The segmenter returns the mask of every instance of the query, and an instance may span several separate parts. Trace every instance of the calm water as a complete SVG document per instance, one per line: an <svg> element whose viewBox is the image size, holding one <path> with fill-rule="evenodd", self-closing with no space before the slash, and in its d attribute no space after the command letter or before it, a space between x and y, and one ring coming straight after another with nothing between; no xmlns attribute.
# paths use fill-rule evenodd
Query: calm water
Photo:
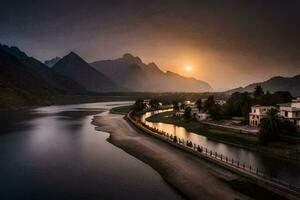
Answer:
<svg viewBox="0 0 300 200"><path fill-rule="evenodd" d="M142 121L148 125L175 135L179 138L183 138L186 140L192 141L193 143L198 144L204 147L217 152L229 158L233 158L241 163L251 164L252 167L257 168L265 174L291 184L300 188L300 162L284 160L264 155L260 153L248 150L235 147L234 146L221 143L210 140L206 137L188 131L184 128L169 124L161 123L154 123L146 121L145 119L159 112L148 112L142 116Z"/></svg>
<svg viewBox="0 0 300 200"><path fill-rule="evenodd" d="M108 133L94 131L94 126L90 124L92 117L100 110L105 110L125 102L108 102L106 103L80 104L76 105L42 107L31 111L21 112L11 112L1 113L0 155L0 199L85 199L182 199L162 179L152 168L107 142Z"/></svg>

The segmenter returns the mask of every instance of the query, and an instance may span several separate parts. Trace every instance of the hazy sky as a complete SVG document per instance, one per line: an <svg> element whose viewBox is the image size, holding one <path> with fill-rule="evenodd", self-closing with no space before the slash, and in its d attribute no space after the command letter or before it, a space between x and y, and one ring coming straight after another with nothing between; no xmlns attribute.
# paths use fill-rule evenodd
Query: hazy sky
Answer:
<svg viewBox="0 0 300 200"><path fill-rule="evenodd" d="M260 0L238 1L224 0L185 0L179 1L175 0L121 1L82 1L78 1L8 0L0 0L0 43L17 46L29 54L41 60L64 55L70 51L75 51L88 61L117 58L128 52L137 55L147 62L155 62L164 70L170 70L186 76L191 76L208 82L215 88L231 88L266 79L276 75L292 76L300 73L300 1ZM184 69L188 65L192 66L192 71L187 73Z"/></svg>

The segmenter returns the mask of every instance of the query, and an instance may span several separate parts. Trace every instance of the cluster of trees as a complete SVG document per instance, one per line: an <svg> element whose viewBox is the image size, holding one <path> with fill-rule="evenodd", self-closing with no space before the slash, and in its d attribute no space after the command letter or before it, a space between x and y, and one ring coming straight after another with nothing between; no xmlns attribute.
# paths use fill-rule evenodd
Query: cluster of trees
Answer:
<svg viewBox="0 0 300 200"><path fill-rule="evenodd" d="M296 126L290 121L286 119L280 119L278 115L278 110L273 108L267 112L267 113L266 117L261 120L259 138L261 143L265 144L271 141L278 140L281 134L282 135L286 135L291 136L295 134L296 134Z"/></svg>
<svg viewBox="0 0 300 200"><path fill-rule="evenodd" d="M147 105L143 99L137 99L134 105L133 106L133 114L137 114L143 112L147 107ZM151 109L155 110L159 109L160 103L160 101L158 99L154 98L149 101L149 105L151 108Z"/></svg>
<svg viewBox="0 0 300 200"><path fill-rule="evenodd" d="M141 112L146 109L146 105L144 101L145 100L139 99L138 98L133 106L132 111L134 115L139 114L137 113Z"/></svg>
<svg viewBox="0 0 300 200"><path fill-rule="evenodd" d="M252 93L245 92L241 93L237 92L232 94L230 98L228 99L226 104L224 105L223 112L225 116L237 116L244 117L248 120L250 109L251 111L251 105L253 105L258 104L268 106L274 106L277 104L289 102L292 100L292 96L289 92L285 91L278 91L274 93L271 94L270 92L264 92L263 88L260 85L256 86L254 92Z"/></svg>

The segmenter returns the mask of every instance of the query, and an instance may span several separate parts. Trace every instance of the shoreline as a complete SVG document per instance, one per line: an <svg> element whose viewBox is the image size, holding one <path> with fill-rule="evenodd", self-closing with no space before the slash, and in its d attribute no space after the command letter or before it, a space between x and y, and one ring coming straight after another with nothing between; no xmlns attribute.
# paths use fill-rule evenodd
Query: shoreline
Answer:
<svg viewBox="0 0 300 200"><path fill-rule="evenodd" d="M239 148L243 148L249 150L265 154L266 155L271 156L277 158L288 160L293 160L294 162L298 162L300 161L300 157L293 155L294 154L299 152L297 150L285 149L273 147L265 147L257 145L252 144L248 144L230 141L210 135L209 133L205 134L203 132L197 132L193 130L189 130L189 128L183 125L179 125L175 123L169 122L164 120L162 121L149 119L155 117L155 115L153 115L144 120L151 122L157 123L159 122L177 126L184 128L189 132L192 132L196 134L204 136L211 140L222 143L234 146Z"/></svg>
<svg viewBox="0 0 300 200"><path fill-rule="evenodd" d="M218 166L196 157L195 156L181 150L175 148L170 145L142 133L123 119L123 116L118 115L108 114L108 116L94 116L92 124L96 126L96 130L108 132L110 135L107 140L112 144L122 149L126 152L142 161L150 166L159 173L164 180L186 198L191 199L269 199L274 198L274 194L266 192L265 190L261 191L253 185L250 186L248 182L241 177ZM252 194L243 194L253 190L264 195L258 198L256 196L248 197ZM270 198L261 198L265 195ZM118 124L122 129L116 128ZM241 188L243 184L245 188Z"/></svg>
<svg viewBox="0 0 300 200"><path fill-rule="evenodd" d="M81 104L88 103L105 102L126 101L136 101L134 100L138 97L134 96L126 95L108 95L104 93L103 94L95 95L64 95L54 96L49 99L50 100L39 104L29 105L20 106L16 106L0 107L0 112L13 111L18 111L29 110L41 107L50 106L66 105Z"/></svg>

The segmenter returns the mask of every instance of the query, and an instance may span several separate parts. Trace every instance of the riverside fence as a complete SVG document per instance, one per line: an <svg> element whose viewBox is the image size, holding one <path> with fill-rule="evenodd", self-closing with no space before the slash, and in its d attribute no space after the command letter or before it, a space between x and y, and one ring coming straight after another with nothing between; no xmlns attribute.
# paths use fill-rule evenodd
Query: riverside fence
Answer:
<svg viewBox="0 0 300 200"><path fill-rule="evenodd" d="M207 159L213 161L218 164L222 164L222 165L243 175L247 175L248 177L255 178L255 182L256 180L257 184L259 180L264 182L264 186L267 187L271 186L276 189L276 188L281 191L287 192L297 196L296 198L288 198L291 199L298 199L300 194L300 188L278 179L267 175L252 165L244 162L241 162L237 159L228 157L222 154L194 143L194 144L190 141L178 137L159 129L149 126L143 122L138 118L133 117L129 114L128 113L128 117L130 121L152 135L157 136L162 139L184 150L186 150L192 153Z"/></svg>

